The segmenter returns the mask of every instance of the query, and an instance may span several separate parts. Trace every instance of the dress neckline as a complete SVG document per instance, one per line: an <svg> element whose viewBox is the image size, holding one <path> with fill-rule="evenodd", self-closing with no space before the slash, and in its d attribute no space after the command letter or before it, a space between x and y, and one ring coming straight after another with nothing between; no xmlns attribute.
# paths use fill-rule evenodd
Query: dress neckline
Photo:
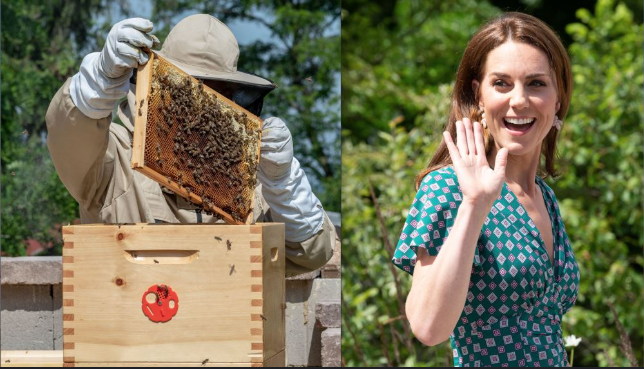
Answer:
<svg viewBox="0 0 644 369"><path fill-rule="evenodd" d="M556 232L555 221L555 217L551 208L548 204L547 192L545 188L545 184L539 176L535 176L535 183L539 186L544 204L548 213L550 222L553 239L553 259L551 260L544 240L538 228L523 205L521 203L515 193L511 189L508 184L504 180L504 188L513 198L513 199L523 211L523 214L518 214L527 221L534 225L534 229L537 235L537 241L542 252L545 252L547 262L555 275L557 275L556 265L558 264L558 249L557 245L558 241L558 232Z"/></svg>

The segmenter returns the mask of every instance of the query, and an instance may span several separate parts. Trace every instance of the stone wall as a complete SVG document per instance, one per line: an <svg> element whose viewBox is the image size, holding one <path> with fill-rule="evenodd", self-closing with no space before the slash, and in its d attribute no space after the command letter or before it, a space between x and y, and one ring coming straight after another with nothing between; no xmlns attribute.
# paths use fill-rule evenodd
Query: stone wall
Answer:
<svg viewBox="0 0 644 369"><path fill-rule="evenodd" d="M0 262L0 279L1 283L0 294L0 350L62 350L62 268L61 257L46 257L30 256L32 257L2 258Z"/></svg>

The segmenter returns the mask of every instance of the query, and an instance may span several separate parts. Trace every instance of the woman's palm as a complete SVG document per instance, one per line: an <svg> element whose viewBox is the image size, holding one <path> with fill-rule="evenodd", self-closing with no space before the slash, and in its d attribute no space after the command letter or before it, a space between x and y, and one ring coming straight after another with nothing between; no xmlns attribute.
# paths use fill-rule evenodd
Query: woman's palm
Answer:
<svg viewBox="0 0 644 369"><path fill-rule="evenodd" d="M462 121L456 122L457 132L457 145L454 145L451 135L446 131L444 135L445 139L464 199L477 202L484 201L491 205L500 194L503 186L507 159L507 149L502 149L497 153L494 170L489 165L485 151L481 125L477 123L472 124L467 118Z"/></svg>

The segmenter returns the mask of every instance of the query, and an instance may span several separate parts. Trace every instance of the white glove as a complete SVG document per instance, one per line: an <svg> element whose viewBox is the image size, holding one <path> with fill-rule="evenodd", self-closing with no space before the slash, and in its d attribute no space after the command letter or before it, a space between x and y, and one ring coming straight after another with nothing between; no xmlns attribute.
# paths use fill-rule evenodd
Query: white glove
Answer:
<svg viewBox="0 0 644 369"><path fill-rule="evenodd" d="M273 117L265 120L263 126L258 178L262 185L262 193L266 201L271 206L271 214L274 221L285 223L285 235L287 241L300 242L312 237L322 226L324 219L324 213L323 208L319 200L313 193L307 178L298 161L293 156L292 136L285 124L281 119Z"/></svg>
<svg viewBox="0 0 644 369"><path fill-rule="evenodd" d="M153 35L147 33L153 30L152 22L142 18L131 18L120 22L114 25L109 33L102 52L88 54L83 60L79 73L73 76L70 88L70 93L75 105L87 116L94 119L99 119L109 115L119 99L125 96L129 89L129 80L132 74L132 70L139 64L145 64L149 59L148 55L140 48L145 47L151 48L160 45L159 40Z"/></svg>
<svg viewBox="0 0 644 369"><path fill-rule="evenodd" d="M289 130L285 124L280 118L272 117L263 121L261 144L261 159L259 163L260 168L268 179L275 181L283 180L285 175L289 173L289 168L293 159L293 151L292 136Z"/></svg>

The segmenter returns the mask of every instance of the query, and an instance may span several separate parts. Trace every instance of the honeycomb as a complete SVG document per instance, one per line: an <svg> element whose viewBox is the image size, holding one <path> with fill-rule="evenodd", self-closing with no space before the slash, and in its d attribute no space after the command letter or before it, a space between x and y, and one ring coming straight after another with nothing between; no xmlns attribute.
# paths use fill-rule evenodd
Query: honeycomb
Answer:
<svg viewBox="0 0 644 369"><path fill-rule="evenodd" d="M243 224L251 213L259 156L262 123L260 119L215 92L155 53L151 58L152 67L147 98L137 97L137 111L141 117L143 104L147 104L147 117L145 121L144 164L148 171L157 172L151 178L200 207L208 214L218 216L230 223Z"/></svg>

